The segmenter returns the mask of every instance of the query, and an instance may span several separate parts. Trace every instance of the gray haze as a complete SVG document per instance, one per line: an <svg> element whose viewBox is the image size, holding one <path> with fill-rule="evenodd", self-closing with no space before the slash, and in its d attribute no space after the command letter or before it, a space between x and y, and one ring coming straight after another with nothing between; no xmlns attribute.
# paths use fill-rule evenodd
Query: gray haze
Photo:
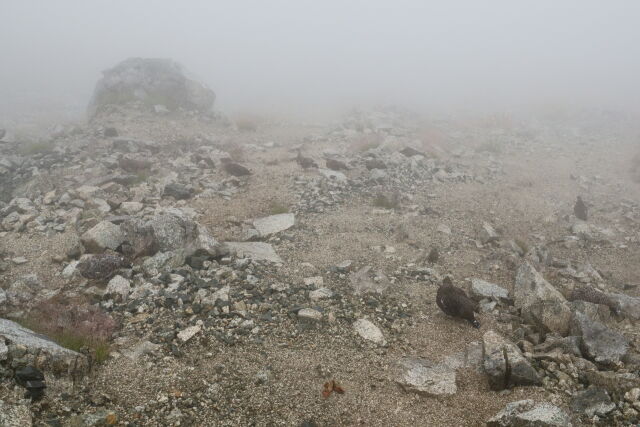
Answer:
<svg viewBox="0 0 640 427"><path fill-rule="evenodd" d="M640 110L640 24L640 1L567 0L563 1L341 1L112 1L60 0L56 1L0 0L0 114L57 104L70 109L84 109L101 71L130 56L169 57L178 61L218 93L217 108L225 111L252 110L314 113L325 109L388 103L423 109L475 108L483 110L554 104Z"/></svg>

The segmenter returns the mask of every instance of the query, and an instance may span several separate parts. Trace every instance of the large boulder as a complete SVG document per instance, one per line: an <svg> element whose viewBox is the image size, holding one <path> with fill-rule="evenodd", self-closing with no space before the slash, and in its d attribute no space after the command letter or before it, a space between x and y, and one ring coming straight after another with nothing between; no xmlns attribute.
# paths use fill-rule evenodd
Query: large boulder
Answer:
<svg viewBox="0 0 640 427"><path fill-rule="evenodd" d="M514 306L520 309L523 317L526 322L534 324L546 332L555 332L564 336L568 335L571 316L571 310L564 296L549 283L544 278L529 262L525 262L518 268L514 288Z"/></svg>
<svg viewBox="0 0 640 427"><path fill-rule="evenodd" d="M0 351L0 361L4 361L12 367L20 367L37 364L39 368L56 373L64 373L74 369L84 369L87 365L86 356L62 347L44 336L27 329L12 321L0 318L0 347L6 347L7 351Z"/></svg>
<svg viewBox="0 0 640 427"><path fill-rule="evenodd" d="M107 249L115 250L123 243L124 239L123 233L121 232L120 227L108 221L101 221L82 235L81 239L84 246L90 253L99 253L104 251Z"/></svg>
<svg viewBox="0 0 640 427"><path fill-rule="evenodd" d="M179 210L170 210L154 216L147 224L153 231L158 250L163 251L167 251L184 250L187 257L197 252L211 257L219 257L228 254L228 248L223 244L215 240L212 236L208 234L207 230L194 221L188 218L188 216Z"/></svg>
<svg viewBox="0 0 640 427"><path fill-rule="evenodd" d="M582 352L590 359L599 364L606 365L612 365L618 363L629 350L629 342L622 334L610 329L603 324L590 318L586 315L576 311L571 322L571 327L572 335L582 336Z"/></svg>
<svg viewBox="0 0 640 427"><path fill-rule="evenodd" d="M166 109L170 111L181 109L204 112L208 111L212 108L215 98L214 92L203 84L188 78L183 67L173 60L157 58L128 58L114 67L103 72L103 77L98 82L88 108L89 117L93 117L105 110L105 107L112 105L128 105L158 111Z"/></svg>

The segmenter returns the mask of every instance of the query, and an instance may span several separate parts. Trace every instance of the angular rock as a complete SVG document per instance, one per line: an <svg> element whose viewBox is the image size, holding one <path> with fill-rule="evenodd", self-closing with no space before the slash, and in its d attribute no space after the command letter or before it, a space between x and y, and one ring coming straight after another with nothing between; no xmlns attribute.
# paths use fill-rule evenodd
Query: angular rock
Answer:
<svg viewBox="0 0 640 427"><path fill-rule="evenodd" d="M107 294L117 295L123 301L125 301L131 291L131 286L129 280L119 275L116 275L109 281L106 290Z"/></svg>
<svg viewBox="0 0 640 427"><path fill-rule="evenodd" d="M356 294L376 293L381 294L390 286L390 280L381 272L373 272L371 266L365 266L359 270L350 274L349 279L353 287Z"/></svg>
<svg viewBox="0 0 640 427"><path fill-rule="evenodd" d="M83 244L87 251L94 253L100 253L107 249L115 250L124 242L124 236L120 229L120 227L108 221L102 221L84 233L81 238Z"/></svg>
<svg viewBox="0 0 640 427"><path fill-rule="evenodd" d="M309 296L310 300L315 302L324 299L331 298L333 295L333 293L329 288L323 287L309 292Z"/></svg>
<svg viewBox="0 0 640 427"><path fill-rule="evenodd" d="M505 289L495 284L479 279L474 278L472 280L470 292L472 296L478 299L488 298L495 300L504 300L508 299L508 291Z"/></svg>
<svg viewBox="0 0 640 427"><path fill-rule="evenodd" d="M172 210L155 216L147 223L153 230L159 251L167 251L184 250L186 256L196 253L205 253L210 256L215 258L228 254L228 249L225 245L218 242L201 226L188 218L184 213L178 210Z"/></svg>
<svg viewBox="0 0 640 427"><path fill-rule="evenodd" d="M24 404L11 404L0 400L0 426L7 427L20 427L31 426L33 423L32 414L28 406Z"/></svg>
<svg viewBox="0 0 640 427"><path fill-rule="evenodd" d="M382 332L375 324L366 319L359 319L355 321L353 326L355 330L362 338L366 340L382 346L386 345L386 341Z"/></svg>
<svg viewBox="0 0 640 427"><path fill-rule="evenodd" d="M594 369L584 371L586 380L590 385L606 389L609 393L617 395L623 394L632 389L640 387L640 377L637 375L629 372L625 373L620 373L612 371L601 371Z"/></svg>
<svg viewBox="0 0 640 427"><path fill-rule="evenodd" d="M640 298L636 297L632 297L624 294L609 293L608 295L610 299L614 301L618 306L622 314L627 317L636 320L640 320Z"/></svg>
<svg viewBox="0 0 640 427"><path fill-rule="evenodd" d="M571 404L571 410L576 413L592 418L595 415L600 416L605 416L616 408L609 395L605 389L594 387L593 387L577 392L572 399Z"/></svg>
<svg viewBox="0 0 640 427"><path fill-rule="evenodd" d="M621 359L629 350L629 342L623 335L610 329L603 324L593 320L587 316L579 312L575 312L571 322L571 331L573 335L582 336L582 342L581 350L588 358L599 364L606 365L614 364L618 363Z"/></svg>
<svg viewBox="0 0 640 427"><path fill-rule="evenodd" d="M183 343L188 341L189 340L199 332L201 331L202 327L201 325L194 325L183 330L178 333L177 336Z"/></svg>
<svg viewBox="0 0 640 427"><path fill-rule="evenodd" d="M158 251L159 245L156 239L154 229L151 224L146 224L143 220L135 218L130 218L120 223L120 228L124 238L121 250L123 254L131 259L135 259L139 257L152 256Z"/></svg>
<svg viewBox="0 0 640 427"><path fill-rule="evenodd" d="M559 408L546 402L540 403L536 405L533 400L524 400L509 403L499 414L487 421L487 427L494 427L558 427L571 426L571 421L569 415Z"/></svg>
<svg viewBox="0 0 640 427"><path fill-rule="evenodd" d="M177 200L185 200L191 198L194 192L193 189L183 184L177 183L168 183L164 188L163 195L172 197Z"/></svg>
<svg viewBox="0 0 640 427"><path fill-rule="evenodd" d="M544 343L539 344L534 347L534 358L543 358L550 353L555 352L562 354L570 354L578 357L582 357L581 349L580 351L581 338L577 336L571 336L560 338L555 338L548 336Z"/></svg>
<svg viewBox="0 0 640 427"><path fill-rule="evenodd" d="M483 337L483 355L485 371L489 377L490 386L494 390L501 390L516 386L539 385L541 381L536 371L522 354L520 350L515 344L511 343L493 331L487 331Z"/></svg>
<svg viewBox="0 0 640 427"><path fill-rule="evenodd" d="M491 225L487 223L483 223L480 235L480 239L483 244L485 244L498 240L500 236L499 235L495 229Z"/></svg>
<svg viewBox="0 0 640 427"><path fill-rule="evenodd" d="M263 260L276 263L283 263L283 260L278 255L270 244L262 242L225 242L231 251L235 251L238 255L256 260Z"/></svg>
<svg viewBox="0 0 640 427"><path fill-rule="evenodd" d="M51 370L55 373L62 373L75 366L79 369L86 368L86 357L76 352L62 347L45 337L19 325L12 321L0 318L0 341L4 339L7 346L24 346L29 354L38 355L38 359L44 362L40 367L46 370Z"/></svg>
<svg viewBox="0 0 640 427"><path fill-rule="evenodd" d="M322 320L322 313L317 310L309 308L303 308L298 311L297 316L302 319L310 320L314 321L318 321Z"/></svg>
<svg viewBox="0 0 640 427"><path fill-rule="evenodd" d="M449 396L454 395L457 391L455 370L445 365L439 364L423 359L403 359L398 362L395 368L396 372L396 381L405 391L430 396Z"/></svg>
<svg viewBox="0 0 640 427"><path fill-rule="evenodd" d="M525 322L533 323L547 331L555 332L564 336L568 335L571 316L571 311L564 296L542 277L529 262L525 262L518 268L514 289L514 306L520 309Z"/></svg>
<svg viewBox="0 0 640 427"><path fill-rule="evenodd" d="M273 215L257 219L253 221L253 225L262 238L291 228L295 222L295 216L291 213L285 213L281 214Z"/></svg>

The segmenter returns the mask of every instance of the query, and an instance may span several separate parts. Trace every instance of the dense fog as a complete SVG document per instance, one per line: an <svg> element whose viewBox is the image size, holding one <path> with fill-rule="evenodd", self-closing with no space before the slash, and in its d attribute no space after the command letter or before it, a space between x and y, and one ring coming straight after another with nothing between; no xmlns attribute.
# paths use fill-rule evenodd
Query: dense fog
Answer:
<svg viewBox="0 0 640 427"><path fill-rule="evenodd" d="M637 24L640 3L633 1L475 1L430 2L420 1L217 1L155 2L61 0L56 2L2 0L0 34L0 113L7 114L52 105L82 112L102 71L129 57L165 57L177 60L218 94L217 108L227 112L239 109L313 113L337 107L385 103L422 108L453 108L500 109L536 105L555 104L637 109L640 98L640 86L636 83L640 70L640 28Z"/></svg>

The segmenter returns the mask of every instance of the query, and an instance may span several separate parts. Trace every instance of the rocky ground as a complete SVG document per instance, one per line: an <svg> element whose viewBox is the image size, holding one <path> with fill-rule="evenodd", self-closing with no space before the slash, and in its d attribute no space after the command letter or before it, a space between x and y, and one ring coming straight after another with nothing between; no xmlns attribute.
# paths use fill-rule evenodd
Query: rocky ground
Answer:
<svg viewBox="0 0 640 427"><path fill-rule="evenodd" d="M0 316L0 366L0 425L284 425L307 426L342 425L632 425L640 421L640 299L637 285L640 271L640 186L630 172L637 148L636 129L624 118L596 113L529 119L426 119L396 110L349 114L336 124L307 125L278 122L234 123L220 116L166 112L160 108L153 114L113 109L85 124L60 126L42 142L19 140L9 128L0 145ZM438 286L447 274L478 303L480 328L443 314L434 301ZM43 370L47 386L44 398L30 402L15 373L27 364ZM588 204L588 221L577 219L573 209L577 194ZM594 298L576 298L574 291L584 286L602 291ZM59 347L17 324L45 333L72 351ZM80 342L62 339L74 333L85 338Z"/></svg>

